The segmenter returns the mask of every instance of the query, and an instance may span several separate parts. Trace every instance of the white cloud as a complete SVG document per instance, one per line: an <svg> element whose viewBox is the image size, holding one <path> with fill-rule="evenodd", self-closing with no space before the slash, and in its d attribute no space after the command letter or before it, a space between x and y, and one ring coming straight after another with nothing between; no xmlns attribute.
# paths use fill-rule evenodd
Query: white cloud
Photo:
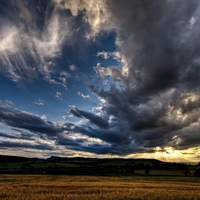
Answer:
<svg viewBox="0 0 200 200"><path fill-rule="evenodd" d="M71 75L66 71L62 71L60 74L61 77L69 78Z"/></svg>
<svg viewBox="0 0 200 200"><path fill-rule="evenodd" d="M38 100L33 103L40 106L44 106L46 104L44 100L38 99Z"/></svg>
<svg viewBox="0 0 200 200"><path fill-rule="evenodd" d="M105 104L107 102L106 99L99 97L98 96L98 100L103 104Z"/></svg>
<svg viewBox="0 0 200 200"><path fill-rule="evenodd" d="M72 71L76 71L77 69L77 67L73 64L69 66L70 70Z"/></svg>
<svg viewBox="0 0 200 200"><path fill-rule="evenodd" d="M62 100L62 94L61 93L57 91L55 97L59 99L60 100Z"/></svg>
<svg viewBox="0 0 200 200"><path fill-rule="evenodd" d="M121 55L119 51L114 51L116 52L111 52L111 56L112 56L114 60L121 61Z"/></svg>
<svg viewBox="0 0 200 200"><path fill-rule="evenodd" d="M189 22L192 27L196 21L197 20L193 17L192 17Z"/></svg>
<svg viewBox="0 0 200 200"><path fill-rule="evenodd" d="M80 92L78 92L78 95L85 99L87 99L91 97L89 95L85 95Z"/></svg>
<svg viewBox="0 0 200 200"><path fill-rule="evenodd" d="M60 77L59 80L62 80L60 81L64 84L66 84L67 81L65 77Z"/></svg>
<svg viewBox="0 0 200 200"><path fill-rule="evenodd" d="M12 101L8 100L6 100L6 104L9 106L15 106L15 105Z"/></svg>
<svg viewBox="0 0 200 200"><path fill-rule="evenodd" d="M98 35L101 30L110 30L114 28L110 25L110 22L112 21L109 20L111 16L111 12L108 12L107 6L105 0L75 0L77 1L71 0L67 1L59 0L54 0L54 2L56 2L58 6L64 9L70 9L73 16L77 16L80 10L81 11L86 11L85 14L84 20L91 26L91 30L86 35L87 38L93 38L97 35Z"/></svg>
<svg viewBox="0 0 200 200"><path fill-rule="evenodd" d="M114 79L114 80L118 81L122 81L124 77L123 77L120 69L116 67L110 66L106 68L107 67L102 67L100 63L96 63L98 64L94 67L94 69L96 72L98 74L103 78L107 76L113 77Z"/></svg>
<svg viewBox="0 0 200 200"><path fill-rule="evenodd" d="M45 63L49 66L50 66L54 67L55 65L56 64L51 61L49 61Z"/></svg>
<svg viewBox="0 0 200 200"><path fill-rule="evenodd" d="M64 82L62 77L59 78L59 79L61 82L55 80L55 79L52 78L48 79L48 78L45 80L51 84L63 87L66 91L67 90L66 83L67 82Z"/></svg>
<svg viewBox="0 0 200 200"><path fill-rule="evenodd" d="M94 113L95 111L97 116L102 116L103 112L103 107L101 106L96 106L98 107L93 107L92 110ZM105 102L104 101L104 103L105 103Z"/></svg>
<svg viewBox="0 0 200 200"><path fill-rule="evenodd" d="M102 111L103 107L101 106L96 106L98 107L94 107L93 106L92 111L99 111L97 112Z"/></svg>
<svg viewBox="0 0 200 200"><path fill-rule="evenodd" d="M41 118L41 119L46 120L47 116L46 115L42 115Z"/></svg>
<svg viewBox="0 0 200 200"><path fill-rule="evenodd" d="M110 56L109 53L110 52L103 51L101 52L97 52L97 56L99 57L99 56L107 60Z"/></svg>
<svg viewBox="0 0 200 200"><path fill-rule="evenodd" d="M111 57L115 60L120 61L121 60L121 56L119 51L109 52L104 51L100 52L97 52L97 56L100 57L101 57L107 60L108 59Z"/></svg>

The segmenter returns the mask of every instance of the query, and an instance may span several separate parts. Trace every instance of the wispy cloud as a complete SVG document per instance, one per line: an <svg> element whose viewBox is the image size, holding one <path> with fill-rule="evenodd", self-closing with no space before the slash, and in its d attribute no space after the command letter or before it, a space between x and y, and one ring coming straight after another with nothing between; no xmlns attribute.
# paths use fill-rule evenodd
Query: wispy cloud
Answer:
<svg viewBox="0 0 200 200"><path fill-rule="evenodd" d="M38 75L43 75L47 81L51 79L52 70L51 69L54 64L54 58L60 56L63 43L70 37L72 31L71 29L70 20L62 13L59 10L54 3L49 2L46 7L42 8L41 1L35 1L27 5L25 1L14 1L8 0L4 7L5 11L1 18L2 19L0 35L0 57L1 63L0 71L15 81L28 80L30 81L38 77Z"/></svg>
<svg viewBox="0 0 200 200"><path fill-rule="evenodd" d="M56 98L60 100L62 100L62 94L61 93L57 91L55 95Z"/></svg>
<svg viewBox="0 0 200 200"><path fill-rule="evenodd" d="M108 52L104 51L100 52L97 53L98 58L100 56L105 59L107 60L110 56Z"/></svg>
<svg viewBox="0 0 200 200"><path fill-rule="evenodd" d="M76 71L77 69L77 67L73 64L69 66L70 70L72 71Z"/></svg>
<svg viewBox="0 0 200 200"><path fill-rule="evenodd" d="M85 95L80 92L78 92L78 95L85 99L87 99L91 97L89 95Z"/></svg>
<svg viewBox="0 0 200 200"><path fill-rule="evenodd" d="M67 117L67 116L63 115L62 117L65 121Z"/></svg>
<svg viewBox="0 0 200 200"><path fill-rule="evenodd" d="M41 118L42 120L46 120L47 116L48 115L42 115Z"/></svg>
<svg viewBox="0 0 200 200"><path fill-rule="evenodd" d="M96 63L98 64L94 67L94 71L95 69L96 73L100 75L100 77L105 78L103 77L109 76L113 78L114 78L115 81L119 81L120 82L124 80L123 74L122 74L121 70L117 67L102 67L100 63Z"/></svg>
<svg viewBox="0 0 200 200"><path fill-rule="evenodd" d="M40 106L43 106L47 103L43 100L39 99L33 103Z"/></svg>
<svg viewBox="0 0 200 200"><path fill-rule="evenodd" d="M8 100L6 100L6 104L10 106L15 106L15 105L12 101Z"/></svg>
<svg viewBox="0 0 200 200"><path fill-rule="evenodd" d="M119 60L121 59L120 52L118 51L112 52L100 51L102 52L97 52L97 57L101 57L105 59L106 60L110 58L111 57L115 60L121 61Z"/></svg>

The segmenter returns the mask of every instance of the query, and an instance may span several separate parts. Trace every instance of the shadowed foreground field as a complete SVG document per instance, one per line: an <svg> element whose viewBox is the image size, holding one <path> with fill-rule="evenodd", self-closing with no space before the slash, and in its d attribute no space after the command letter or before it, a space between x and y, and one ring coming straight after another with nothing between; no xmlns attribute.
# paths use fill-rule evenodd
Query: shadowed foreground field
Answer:
<svg viewBox="0 0 200 200"><path fill-rule="evenodd" d="M180 200L189 199L200 199L200 182L199 178L189 177L164 177L130 176L114 177L80 176L64 176L42 175L0 175L0 199L7 200L15 199L16 200L31 200L35 199L44 200L74 200L78 199L83 200L109 200L142 199L148 200L149 199L182 199Z"/></svg>

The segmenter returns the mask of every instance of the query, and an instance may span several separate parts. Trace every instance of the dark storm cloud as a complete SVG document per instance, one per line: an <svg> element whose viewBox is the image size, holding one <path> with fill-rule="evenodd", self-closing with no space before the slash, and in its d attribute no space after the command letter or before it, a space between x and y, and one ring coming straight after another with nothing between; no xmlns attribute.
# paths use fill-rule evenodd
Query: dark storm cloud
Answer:
<svg viewBox="0 0 200 200"><path fill-rule="evenodd" d="M0 137L8 138L15 139L18 137L11 135L1 132L0 133Z"/></svg>
<svg viewBox="0 0 200 200"><path fill-rule="evenodd" d="M21 148L19 149L23 148L21 149L26 148L34 149L45 150L52 150L54 149L50 146L46 144L32 143L25 142L9 141L0 141L0 149L14 148L18 148L16 149Z"/></svg>
<svg viewBox="0 0 200 200"><path fill-rule="evenodd" d="M25 139L29 139L30 141L31 138L32 136L33 138L34 134L30 132L22 130L22 129L15 128L11 128L12 131L18 133L19 133L19 137Z"/></svg>
<svg viewBox="0 0 200 200"><path fill-rule="evenodd" d="M41 134L43 133L51 136L56 135L63 132L64 131L70 130L72 129L74 125L70 123L64 123L61 125L47 121L44 120L37 116L26 112L22 112L16 109L10 108L0 103L0 122L12 127L25 129L33 132Z"/></svg>
<svg viewBox="0 0 200 200"><path fill-rule="evenodd" d="M71 123L66 123L58 124L42 120L40 117L31 114L26 112L22 112L16 109L14 109L0 103L0 122L10 127L15 127L11 129L13 134L6 134L1 132L0 135L3 139L0 145L2 149L3 148L10 148L8 147L21 148L48 149L51 147L45 144L38 144L37 139L41 138L43 140L53 140L57 143L55 144L64 146L69 149L73 150L82 151L88 151L93 153L102 154L117 154L124 155L131 152L135 151L137 152L141 150L138 146L137 151L135 147L130 147L132 140L131 138L127 138L128 136L127 129L123 126L119 126L118 121L117 124L114 120L110 121L110 125L108 129L108 124L104 123L103 119L91 113L85 112L77 109L77 112L81 113L81 116L90 119L90 123L86 123L78 125L75 125ZM68 134L72 134L74 133L80 133L84 136L87 138L69 138ZM97 141L90 142L88 138L100 139L103 142ZM12 141L12 139L22 140L20 141ZM7 141L7 139L11 139L11 141Z"/></svg>
<svg viewBox="0 0 200 200"><path fill-rule="evenodd" d="M120 49L128 64L128 76L124 77L124 83L131 85L136 84L140 93L142 92L149 95L154 92L156 93L160 90L162 91L175 85L180 77L180 72L186 71L186 70L191 67L186 65L194 65L191 62L198 54L199 45L195 44L195 37L198 37L199 33L197 20L192 26L190 22L193 16L195 18L196 12L198 12L199 5L199 1L157 1L159 0L148 1L144 0L140 1L131 1L127 0L125 4L120 1L111 1L108 3L110 11L113 15L113 19L118 25L116 29L119 42ZM185 53L189 51L189 55Z"/></svg>
<svg viewBox="0 0 200 200"><path fill-rule="evenodd" d="M107 121L104 119L96 115L86 111L80 110L76 108L71 108L70 111L74 116L82 118L83 117L89 120L90 120L90 122L98 126L99 127L104 128L108 128L108 126L109 126Z"/></svg>
<svg viewBox="0 0 200 200"><path fill-rule="evenodd" d="M17 139L28 140L34 140L32 137L35 135L29 132L25 132L24 130L16 129L11 129L12 131L12 133L8 134L1 132L0 133L0 137L3 138Z"/></svg>
<svg viewBox="0 0 200 200"><path fill-rule="evenodd" d="M104 141L111 143L125 143L129 140L127 138L127 134L124 129L123 131L120 126L119 129L116 128L118 127L114 127L113 129L110 128L109 130L101 129L95 127L89 124L85 124L85 125L76 126L75 130L78 132L82 133L90 137L98 138Z"/></svg>
<svg viewBox="0 0 200 200"><path fill-rule="evenodd" d="M134 152L144 152L144 150L147 152L147 149L144 149L145 148L131 146L130 144L125 141L123 142L119 140L117 142L116 135L111 139L114 135L107 131L107 135L111 135L106 137L104 132L101 134L105 136L101 136L100 131L99 131L98 135L94 135L94 134L98 134L93 129L93 134L92 136L88 131L81 129L77 128L76 131L85 135L90 136L90 140L92 137L100 139L104 142L92 142L87 138L76 138L70 139L72 138L59 137L57 141L56 142L57 145L62 145L69 149L73 150L78 151L90 152L96 154L108 154L119 155L123 156ZM125 138L117 138L122 140Z"/></svg>
<svg viewBox="0 0 200 200"><path fill-rule="evenodd" d="M199 24L200 14L199 16L200 5L199 1L195 0L189 1L184 0L182 1L161 1L157 0L149 1L145 0L139 1L117 1L107 1L107 8L111 15L110 21L112 22L117 34L116 39L116 43L125 62L122 66L122 68L116 75L112 68L103 68L99 69L99 74L103 77L109 75L116 81L116 85L113 85L107 90L93 86L89 86L90 90L100 97L106 100L103 110L105 116L113 116L118 127L123 127L125 134L121 133L122 141L129 141L129 154L132 150L130 146L147 149L157 147L172 146L176 148L187 148L199 145L198 135L194 127L194 123L199 127L200 107L200 89L199 85L200 81L200 46L198 42L200 33ZM116 140L116 146L122 146L121 150L123 151L128 147ZM120 132L116 129L115 134L119 136Z"/></svg>

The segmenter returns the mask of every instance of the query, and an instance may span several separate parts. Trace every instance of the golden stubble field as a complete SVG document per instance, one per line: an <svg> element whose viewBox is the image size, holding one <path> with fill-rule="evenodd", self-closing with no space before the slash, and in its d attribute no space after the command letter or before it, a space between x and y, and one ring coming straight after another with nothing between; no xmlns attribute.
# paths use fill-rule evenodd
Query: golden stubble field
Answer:
<svg viewBox="0 0 200 200"><path fill-rule="evenodd" d="M84 176L65 176L43 175L0 175L0 199L7 200L78 200L115 200L138 199L152 200L159 199L170 199L178 200L191 199L195 200L200 199L200 182L199 178L189 177L148 177L124 176L120 177Z"/></svg>

